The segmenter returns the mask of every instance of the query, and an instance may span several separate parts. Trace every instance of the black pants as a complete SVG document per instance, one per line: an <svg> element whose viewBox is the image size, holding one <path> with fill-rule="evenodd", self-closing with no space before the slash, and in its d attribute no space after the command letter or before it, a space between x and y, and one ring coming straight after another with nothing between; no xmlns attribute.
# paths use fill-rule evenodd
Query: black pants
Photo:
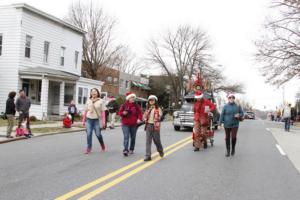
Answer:
<svg viewBox="0 0 300 200"><path fill-rule="evenodd" d="M70 113L71 117L72 125L74 123L75 115L75 114Z"/></svg>

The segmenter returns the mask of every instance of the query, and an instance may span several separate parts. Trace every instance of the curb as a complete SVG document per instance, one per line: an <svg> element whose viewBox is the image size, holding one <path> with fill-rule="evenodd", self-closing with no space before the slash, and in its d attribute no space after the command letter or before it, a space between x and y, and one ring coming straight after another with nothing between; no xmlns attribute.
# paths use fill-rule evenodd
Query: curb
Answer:
<svg viewBox="0 0 300 200"><path fill-rule="evenodd" d="M7 143L20 140L29 139L23 136L20 137L18 137L14 138L1 141L0 140L0 144Z"/></svg>
<svg viewBox="0 0 300 200"><path fill-rule="evenodd" d="M80 129L72 130L57 132L51 132L43 134L37 135L31 138L30 139L41 137L54 135L63 134L75 132L85 131L87 129L85 128L78 128ZM22 137L18 137L14 138L1 141L0 140L0 144L7 143L20 140L29 139L27 138L23 136ZM116 126L114 127L121 127L118 125Z"/></svg>

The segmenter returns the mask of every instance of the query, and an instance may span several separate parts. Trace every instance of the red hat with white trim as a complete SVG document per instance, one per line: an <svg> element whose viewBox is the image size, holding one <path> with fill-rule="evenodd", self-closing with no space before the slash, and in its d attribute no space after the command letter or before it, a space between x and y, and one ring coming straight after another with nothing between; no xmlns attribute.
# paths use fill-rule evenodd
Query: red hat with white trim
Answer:
<svg viewBox="0 0 300 200"><path fill-rule="evenodd" d="M132 92L127 92L126 95L126 100L129 100L131 98L136 98L136 95Z"/></svg>
<svg viewBox="0 0 300 200"><path fill-rule="evenodd" d="M194 98L196 99L200 99L203 98L203 93L201 91L197 91L195 94Z"/></svg>

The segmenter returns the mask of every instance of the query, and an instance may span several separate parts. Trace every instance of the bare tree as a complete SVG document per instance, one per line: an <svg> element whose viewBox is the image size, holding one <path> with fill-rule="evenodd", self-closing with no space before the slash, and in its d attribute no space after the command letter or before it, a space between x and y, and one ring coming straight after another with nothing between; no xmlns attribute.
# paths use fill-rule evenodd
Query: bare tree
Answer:
<svg viewBox="0 0 300 200"><path fill-rule="evenodd" d="M66 18L69 22L82 29L87 31L83 39L83 57L85 64L85 70L87 70L83 73L88 75L94 79L98 79L97 74L104 74L107 67L114 67L114 63L116 59L123 47L122 45L114 45L113 31L116 25L116 20L113 18L105 14L102 8L100 7L92 0L87 3L79 0L78 2L73 4L70 6L68 15Z"/></svg>
<svg viewBox="0 0 300 200"><path fill-rule="evenodd" d="M275 2L272 8L277 9L280 14L280 19L275 19L269 20L265 25L267 33L263 35L261 39L256 42L256 44L258 51L256 54L256 59L264 65L261 69L262 75L266 77L266 82L275 85L279 86L285 83L295 77L300 77L300 7L300 0L283 0L279 2Z"/></svg>
<svg viewBox="0 0 300 200"><path fill-rule="evenodd" d="M184 90L185 84L186 79L190 79L193 75L195 71L194 67L196 66L196 63L207 61L210 57L209 51L210 49L210 44L207 35L199 29L195 29L190 26L179 26L174 33L169 31L161 40L151 40L148 52L149 53L148 58L152 63L157 65L169 78L174 92L177 100L180 99ZM180 92L178 95L178 88Z"/></svg>

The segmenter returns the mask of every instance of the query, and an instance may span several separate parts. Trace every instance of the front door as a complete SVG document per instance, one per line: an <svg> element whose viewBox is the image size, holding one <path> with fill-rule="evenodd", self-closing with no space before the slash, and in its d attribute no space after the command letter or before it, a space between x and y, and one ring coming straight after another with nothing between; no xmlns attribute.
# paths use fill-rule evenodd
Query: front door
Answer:
<svg viewBox="0 0 300 200"><path fill-rule="evenodd" d="M59 82L49 81L49 85L48 100L48 114L53 115L59 115L59 111L60 95L60 84Z"/></svg>

